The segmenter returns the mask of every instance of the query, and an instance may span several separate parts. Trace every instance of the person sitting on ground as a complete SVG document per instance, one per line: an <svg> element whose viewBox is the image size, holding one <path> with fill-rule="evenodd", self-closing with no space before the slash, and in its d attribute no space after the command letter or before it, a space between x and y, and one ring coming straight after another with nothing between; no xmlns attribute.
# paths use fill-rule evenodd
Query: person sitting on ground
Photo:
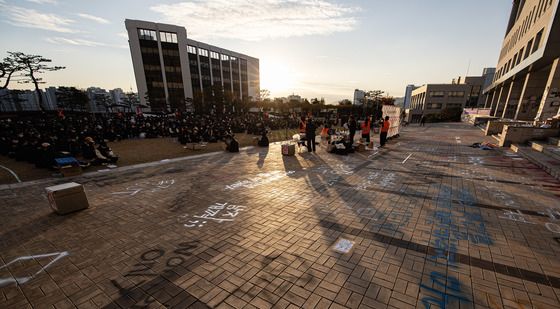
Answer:
<svg viewBox="0 0 560 309"><path fill-rule="evenodd" d="M89 160L90 165L100 165L102 164L111 162L107 157L103 156L99 150L95 147L95 143L92 137L86 137L84 140L83 150L82 152L84 159Z"/></svg>
<svg viewBox="0 0 560 309"><path fill-rule="evenodd" d="M115 163L117 162L119 158L118 155L115 155L111 148L108 146L106 141L104 139L99 145L97 149L98 149L102 156L106 157L111 163Z"/></svg>
<svg viewBox="0 0 560 309"><path fill-rule="evenodd" d="M232 135L227 135L224 140L224 141L226 145L226 151L231 152L239 152L239 144Z"/></svg>
<svg viewBox="0 0 560 309"><path fill-rule="evenodd" d="M261 137L258 142L258 146L263 147L269 147L269 140L267 136L267 130L263 128Z"/></svg>

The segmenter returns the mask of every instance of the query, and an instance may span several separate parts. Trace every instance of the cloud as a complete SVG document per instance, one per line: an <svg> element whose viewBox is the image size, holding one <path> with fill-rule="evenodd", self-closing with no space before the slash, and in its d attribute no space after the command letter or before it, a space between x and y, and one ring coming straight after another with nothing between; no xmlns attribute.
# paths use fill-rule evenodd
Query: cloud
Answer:
<svg viewBox="0 0 560 309"><path fill-rule="evenodd" d="M59 3L55 0L25 0L28 2L39 4L56 4Z"/></svg>
<svg viewBox="0 0 560 309"><path fill-rule="evenodd" d="M107 19L89 14L81 13L76 14L82 18L86 19L102 24L108 24L110 23Z"/></svg>
<svg viewBox="0 0 560 309"><path fill-rule="evenodd" d="M7 5L4 1L0 1L0 14L5 15L5 22L18 27L34 28L39 29L64 33L72 33L79 32L69 27L75 22L73 20L54 14L41 13L35 10L11 5Z"/></svg>
<svg viewBox="0 0 560 309"><path fill-rule="evenodd" d="M103 46L108 46L104 43L96 42L88 40L76 38L52 37L54 38L46 38L45 40L50 43L57 44L62 44L80 46L94 47Z"/></svg>
<svg viewBox="0 0 560 309"><path fill-rule="evenodd" d="M339 4L332 0L194 0L171 4L163 4L152 6L151 10L161 14L166 22L185 26L189 35L199 38L206 38L210 37L240 39L253 41L268 38L288 37L312 35L326 35L334 33L351 31L356 27L357 21L354 13L361 9L355 7Z"/></svg>
<svg viewBox="0 0 560 309"><path fill-rule="evenodd" d="M117 36L128 39L128 33L126 32L120 32L116 34L118 35Z"/></svg>

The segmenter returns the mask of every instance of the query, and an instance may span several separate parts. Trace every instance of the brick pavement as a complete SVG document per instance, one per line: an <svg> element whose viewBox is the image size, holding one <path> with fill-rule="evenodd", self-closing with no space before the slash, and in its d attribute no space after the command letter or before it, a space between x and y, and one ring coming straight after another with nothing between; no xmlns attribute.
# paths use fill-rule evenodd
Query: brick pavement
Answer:
<svg viewBox="0 0 560 309"><path fill-rule="evenodd" d="M486 151L466 146L484 139L480 130L461 124L438 124L423 128L411 127L377 153L367 152L341 156L325 153L323 147L318 153L281 157L278 144L268 150L250 149L239 154L220 154L80 177L76 181L84 184L90 201L90 209L65 216L51 214L43 189L62 180L0 189L0 308L127 308L132 307L219 308L410 308L430 306L436 308L560 308L560 183L524 159L508 151Z"/></svg>

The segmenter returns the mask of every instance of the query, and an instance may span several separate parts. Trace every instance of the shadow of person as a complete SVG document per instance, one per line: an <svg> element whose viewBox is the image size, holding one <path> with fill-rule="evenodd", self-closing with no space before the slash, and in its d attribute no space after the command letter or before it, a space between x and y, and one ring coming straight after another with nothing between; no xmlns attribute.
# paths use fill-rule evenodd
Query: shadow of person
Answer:
<svg viewBox="0 0 560 309"><path fill-rule="evenodd" d="M257 166L261 169L263 168L265 160L268 154L269 150L269 149L267 146L266 148L262 150L258 153L258 157Z"/></svg>

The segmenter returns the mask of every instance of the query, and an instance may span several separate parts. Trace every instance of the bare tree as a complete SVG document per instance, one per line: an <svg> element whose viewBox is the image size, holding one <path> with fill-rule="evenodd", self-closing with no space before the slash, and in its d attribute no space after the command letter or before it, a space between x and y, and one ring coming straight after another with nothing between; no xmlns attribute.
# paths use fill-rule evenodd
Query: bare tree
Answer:
<svg viewBox="0 0 560 309"><path fill-rule="evenodd" d="M39 84L45 83L42 78L41 78L36 75L51 71L56 71L60 70L65 69L65 67L59 66L50 66L47 64L53 61L43 57L39 55L28 55L21 52L10 52L9 54L14 57L15 60L18 65L22 66L23 73L22 77L25 78L18 82L23 83L33 83L36 91L39 102L39 108L44 111L43 101L43 97L39 88Z"/></svg>

